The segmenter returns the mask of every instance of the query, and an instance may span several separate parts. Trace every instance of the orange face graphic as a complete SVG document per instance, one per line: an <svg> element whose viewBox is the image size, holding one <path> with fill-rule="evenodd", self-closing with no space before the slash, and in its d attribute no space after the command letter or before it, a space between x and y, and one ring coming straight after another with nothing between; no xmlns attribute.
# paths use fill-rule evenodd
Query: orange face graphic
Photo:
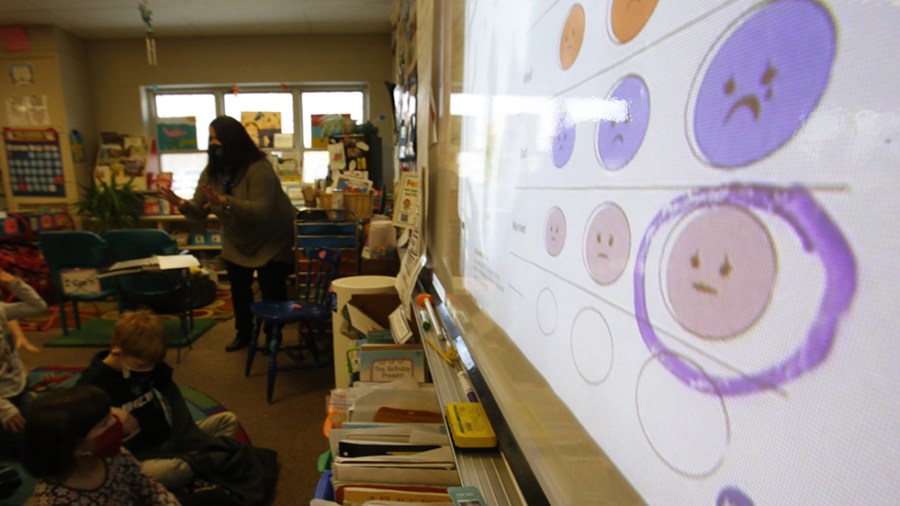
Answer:
<svg viewBox="0 0 900 506"><path fill-rule="evenodd" d="M579 4L575 4L571 9L562 30L560 39L559 58L561 67L564 71L572 66L579 54L583 41L585 30L585 15L583 7Z"/></svg>
<svg viewBox="0 0 900 506"><path fill-rule="evenodd" d="M612 33L617 41L624 44L628 42L638 35L645 25L653 13L659 0L613 0L610 15Z"/></svg>

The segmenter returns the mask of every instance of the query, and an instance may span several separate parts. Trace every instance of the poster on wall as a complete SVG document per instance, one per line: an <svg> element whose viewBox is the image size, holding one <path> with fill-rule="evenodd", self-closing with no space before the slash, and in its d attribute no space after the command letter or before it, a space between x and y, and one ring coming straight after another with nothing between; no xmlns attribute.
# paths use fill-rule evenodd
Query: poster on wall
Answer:
<svg viewBox="0 0 900 506"><path fill-rule="evenodd" d="M393 219L393 225L397 227L412 229L418 228L419 208L419 177L417 173L407 172L402 173L395 200Z"/></svg>
<svg viewBox="0 0 900 506"><path fill-rule="evenodd" d="M11 191L14 196L65 196L63 169L58 133L53 129L22 129L4 128L4 136Z"/></svg>
<svg viewBox="0 0 900 506"><path fill-rule="evenodd" d="M259 147L264 148L271 148L274 144L274 136L281 133L281 112L248 112L246 111L241 113L241 121L250 136Z"/></svg>
<svg viewBox="0 0 900 506"><path fill-rule="evenodd" d="M350 114L311 114L311 145L312 149L328 149L329 139L329 135L333 133L325 126L329 118L339 117L352 122Z"/></svg>
<svg viewBox="0 0 900 506"><path fill-rule="evenodd" d="M34 74L33 65L30 63L18 63L9 65L8 69L8 73L11 83L17 86L25 86L34 84Z"/></svg>
<svg viewBox="0 0 900 506"><path fill-rule="evenodd" d="M21 96L11 95L6 98L7 125L14 127L41 126L49 125L50 121L46 95L29 95Z"/></svg>
<svg viewBox="0 0 900 506"><path fill-rule="evenodd" d="M165 151L196 151L198 148L197 141L196 116L188 116L190 117L170 118L161 118L157 126L157 137L159 149Z"/></svg>

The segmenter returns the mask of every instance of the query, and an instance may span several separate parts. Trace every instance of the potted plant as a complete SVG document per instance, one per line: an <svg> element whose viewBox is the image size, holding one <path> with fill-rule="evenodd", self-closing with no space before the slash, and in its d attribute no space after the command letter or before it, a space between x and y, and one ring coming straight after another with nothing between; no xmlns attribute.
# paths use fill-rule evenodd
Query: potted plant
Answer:
<svg viewBox="0 0 900 506"><path fill-rule="evenodd" d="M136 225L144 210L144 198L142 194L134 190L132 184L133 178L120 185L116 181L114 177L108 182L104 180L94 179L91 185L82 187L81 197L77 203L77 213L85 218L85 227L101 234L112 228L130 228Z"/></svg>

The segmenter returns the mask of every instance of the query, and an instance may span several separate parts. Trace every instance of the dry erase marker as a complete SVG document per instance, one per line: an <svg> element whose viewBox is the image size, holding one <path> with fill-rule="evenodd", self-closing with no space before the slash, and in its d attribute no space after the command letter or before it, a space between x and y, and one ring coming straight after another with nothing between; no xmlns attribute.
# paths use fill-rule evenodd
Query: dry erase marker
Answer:
<svg viewBox="0 0 900 506"><path fill-rule="evenodd" d="M465 393L467 399L471 402L477 402L477 396L475 393L474 388L469 379L465 371L458 371L457 374L460 385Z"/></svg>
<svg viewBox="0 0 900 506"><path fill-rule="evenodd" d="M427 331L431 329L432 325L425 310L424 309L420 309L419 311L422 322L423 330Z"/></svg>

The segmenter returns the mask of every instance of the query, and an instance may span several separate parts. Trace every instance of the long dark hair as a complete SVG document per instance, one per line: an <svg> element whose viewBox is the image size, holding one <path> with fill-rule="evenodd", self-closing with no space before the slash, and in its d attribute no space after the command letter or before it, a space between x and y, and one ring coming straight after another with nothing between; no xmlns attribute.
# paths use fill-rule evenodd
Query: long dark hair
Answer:
<svg viewBox="0 0 900 506"><path fill-rule="evenodd" d="M221 180L230 180L232 183L241 177L249 165L266 156L253 141L242 124L234 118L227 116L219 116L210 123L210 127L215 131L217 139L221 143L223 150L223 165L216 164L211 156L208 162L210 175Z"/></svg>
<svg viewBox="0 0 900 506"><path fill-rule="evenodd" d="M97 386L79 385L73 387L52 391L37 398L27 409L27 420L24 432L25 450L22 464L34 476L58 482L65 481L75 469L76 460L75 449L88 434L94 426L101 422L110 412L110 400L107 394Z"/></svg>

